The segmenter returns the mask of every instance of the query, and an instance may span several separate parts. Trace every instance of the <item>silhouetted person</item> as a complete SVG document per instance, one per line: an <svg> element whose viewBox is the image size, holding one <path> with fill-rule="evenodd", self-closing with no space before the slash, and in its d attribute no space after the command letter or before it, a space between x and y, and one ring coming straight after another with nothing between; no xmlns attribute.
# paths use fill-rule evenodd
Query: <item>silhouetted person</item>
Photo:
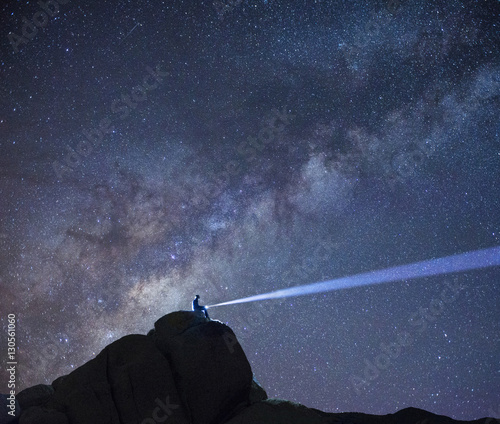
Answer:
<svg viewBox="0 0 500 424"><path fill-rule="evenodd" d="M193 311L202 311L205 315L207 319L210 319L207 310L208 309L204 306L199 305L199 300L200 296L198 295L197 294L195 298L193 301Z"/></svg>

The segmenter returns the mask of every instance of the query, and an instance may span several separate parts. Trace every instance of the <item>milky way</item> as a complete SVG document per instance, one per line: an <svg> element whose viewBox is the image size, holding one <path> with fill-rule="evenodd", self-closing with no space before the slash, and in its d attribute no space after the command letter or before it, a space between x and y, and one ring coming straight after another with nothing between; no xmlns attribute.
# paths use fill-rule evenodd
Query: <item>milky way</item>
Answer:
<svg viewBox="0 0 500 424"><path fill-rule="evenodd" d="M90 4L79 2L11 2L1 7L0 106L0 264L2 361L6 361L7 314L17 314L18 389L51 381L90 360L106 345L128 333L147 333L156 319L169 312L189 308L194 294L200 294L202 303L211 304L318 281L500 245L500 148L499 135L500 71L498 2L404 2L260 1L145 1ZM500 415L499 267L402 282L214 309L210 315L234 328L257 378L270 395L327 411L357 411L383 415L411 405L461 420ZM7 374L2 366L0 392L6 393Z"/></svg>

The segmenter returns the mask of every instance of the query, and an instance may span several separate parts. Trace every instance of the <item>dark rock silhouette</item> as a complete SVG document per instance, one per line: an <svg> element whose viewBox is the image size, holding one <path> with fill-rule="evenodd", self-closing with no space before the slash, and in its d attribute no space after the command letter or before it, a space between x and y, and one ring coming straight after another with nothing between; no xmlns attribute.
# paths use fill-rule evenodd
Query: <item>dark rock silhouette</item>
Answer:
<svg viewBox="0 0 500 424"><path fill-rule="evenodd" d="M253 424L257 423L288 424L453 424L466 423L410 407L393 414L380 416L357 413L327 413L288 401L268 398L266 392L253 377L250 365L232 330L221 322L207 319L202 311L178 311L160 318L148 335L128 335L109 345L93 359L66 376L59 377L50 385L37 385L24 390L17 395L21 413L19 419L3 414L7 396L0 396L0 424L151 424L163 422L175 424ZM494 424L494 419L487 418L468 422L476 424Z"/></svg>

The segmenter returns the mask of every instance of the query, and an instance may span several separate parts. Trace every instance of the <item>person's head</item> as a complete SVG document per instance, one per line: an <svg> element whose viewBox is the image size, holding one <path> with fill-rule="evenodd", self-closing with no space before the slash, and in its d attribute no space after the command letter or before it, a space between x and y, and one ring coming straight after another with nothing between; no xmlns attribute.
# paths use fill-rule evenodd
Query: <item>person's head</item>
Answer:
<svg viewBox="0 0 500 424"><path fill-rule="evenodd" d="M197 299L201 298L200 297L198 294L194 297Z"/></svg>

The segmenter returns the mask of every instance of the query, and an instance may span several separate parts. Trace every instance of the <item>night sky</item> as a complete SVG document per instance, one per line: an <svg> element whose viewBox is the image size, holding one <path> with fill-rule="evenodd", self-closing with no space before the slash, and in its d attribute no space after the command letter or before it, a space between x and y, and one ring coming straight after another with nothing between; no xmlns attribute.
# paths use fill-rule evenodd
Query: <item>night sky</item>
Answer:
<svg viewBox="0 0 500 424"><path fill-rule="evenodd" d="M0 8L0 262L2 363L6 362L7 313L17 314L18 389L51 381L92 359L106 345L129 333L146 333L163 314L189 308L196 293L204 305L357 273L500 245L500 45L498 1L365 1L274 0L168 1L44 2L7 0ZM460 419L500 416L500 271L499 267L306 296L209 309L211 317L231 325L244 349L256 377L270 395L331 412L357 411L383 415L411 406ZM6 393L6 372L2 364L0 392Z"/></svg>

